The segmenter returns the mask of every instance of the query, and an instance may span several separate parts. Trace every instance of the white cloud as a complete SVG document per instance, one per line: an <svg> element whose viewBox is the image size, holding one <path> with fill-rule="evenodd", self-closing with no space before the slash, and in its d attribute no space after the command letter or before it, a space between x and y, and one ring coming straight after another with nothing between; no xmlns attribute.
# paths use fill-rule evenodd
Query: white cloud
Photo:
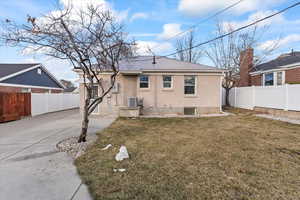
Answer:
<svg viewBox="0 0 300 200"><path fill-rule="evenodd" d="M104 10L110 10L114 16L115 16L118 21L123 21L128 18L128 10L120 11L118 11L114 10L111 4L105 0L60 0L61 5L65 8L71 7L75 12L81 10L87 10L88 6L93 6L101 8Z"/></svg>
<svg viewBox="0 0 300 200"><path fill-rule="evenodd" d="M275 46L281 47L281 48L285 47L290 44L298 42L300 42L300 34L291 34L279 40L269 40L264 42L260 45L258 47L259 50L265 50L271 48Z"/></svg>
<svg viewBox="0 0 300 200"><path fill-rule="evenodd" d="M45 56L39 56L39 58L33 57L29 58L31 57L25 58L23 62L28 63L40 63L52 74L59 80L62 79L71 80L69 81L75 82L75 79L76 81L78 77L76 73L72 71L73 67L67 60L63 60L49 57Z"/></svg>
<svg viewBox="0 0 300 200"><path fill-rule="evenodd" d="M159 35L156 33L133 33L128 35L131 37L153 37Z"/></svg>
<svg viewBox="0 0 300 200"><path fill-rule="evenodd" d="M144 13L135 13L131 16L130 20L131 22L138 19L146 19L150 16L148 14Z"/></svg>
<svg viewBox="0 0 300 200"><path fill-rule="evenodd" d="M162 55L173 49L173 47L171 43L167 42L159 43L160 42L150 41L137 41L137 53L140 55L152 55L149 49L153 50L155 54L160 55Z"/></svg>
<svg viewBox="0 0 300 200"><path fill-rule="evenodd" d="M272 14L276 12L277 11L266 10L268 11L259 11L252 14L247 17L249 18L243 21L232 21L224 22L223 24L223 28L228 28L229 26L234 29L239 28L246 25L263 18ZM285 20L284 16L280 14L281 15L274 16L274 17L261 22L256 25L259 27L274 24L272 23L281 24L285 22Z"/></svg>
<svg viewBox="0 0 300 200"><path fill-rule="evenodd" d="M203 15L223 9L237 2L237 0L209 0L211 1L203 0L180 0L178 7L178 10L184 14L190 16L196 17L197 16L203 16ZM237 14L242 14L246 12L253 11L264 8L267 8L272 6L277 5L287 0L246 0L239 4L235 7L230 10L230 13Z"/></svg>
<svg viewBox="0 0 300 200"><path fill-rule="evenodd" d="M161 40L165 40L170 39L170 38L175 36L182 32L181 28L181 24L171 23L169 24L165 24L163 27L163 32L160 34L159 34L157 38Z"/></svg>
<svg viewBox="0 0 300 200"><path fill-rule="evenodd" d="M100 6L104 8L109 9L110 7L109 3L104 0L60 0L60 3L65 7L72 6L70 7L77 8L83 8L81 9L87 8L87 6L91 5L96 6Z"/></svg>

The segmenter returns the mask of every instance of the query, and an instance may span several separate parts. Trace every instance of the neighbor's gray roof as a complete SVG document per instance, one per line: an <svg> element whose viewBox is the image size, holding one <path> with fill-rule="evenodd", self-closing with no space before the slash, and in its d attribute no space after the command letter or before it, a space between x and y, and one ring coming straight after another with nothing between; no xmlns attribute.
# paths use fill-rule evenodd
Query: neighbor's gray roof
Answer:
<svg viewBox="0 0 300 200"><path fill-rule="evenodd" d="M65 87L64 92L68 93L73 92L78 88L76 87L68 87L70 88L66 88Z"/></svg>
<svg viewBox="0 0 300 200"><path fill-rule="evenodd" d="M166 71L186 70L190 71L195 70L200 71L198 70L209 71L223 71L213 67L209 66L200 64L195 64L174 59L166 57L161 57L157 56L156 59L156 64L152 64L153 60L153 56L137 56L139 57L135 57L127 59L122 60L119 64L119 70L122 71L149 71L153 70L157 71L161 70L162 71L168 70Z"/></svg>
<svg viewBox="0 0 300 200"><path fill-rule="evenodd" d="M3 78L4 77L18 72L32 67L40 64L36 63L32 63L30 64L0 64L0 78Z"/></svg>
<svg viewBox="0 0 300 200"><path fill-rule="evenodd" d="M264 63L261 64L256 66L252 71L253 72L259 71L263 71L275 69L279 69L280 67L296 63L300 63L300 52L291 52L293 53L284 54L275 59L268 62Z"/></svg>

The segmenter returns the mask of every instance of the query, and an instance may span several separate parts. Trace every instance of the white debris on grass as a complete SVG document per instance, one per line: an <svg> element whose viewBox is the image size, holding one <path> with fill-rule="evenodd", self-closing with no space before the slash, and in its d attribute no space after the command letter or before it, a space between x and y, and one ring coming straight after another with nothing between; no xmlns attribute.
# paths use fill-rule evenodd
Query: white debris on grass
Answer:
<svg viewBox="0 0 300 200"><path fill-rule="evenodd" d="M125 169L121 168L123 169L113 169L114 172L125 172L127 170Z"/></svg>
<svg viewBox="0 0 300 200"><path fill-rule="evenodd" d="M106 150L110 148L111 146L112 148L112 144L108 144L108 145L101 149L102 150Z"/></svg>
<svg viewBox="0 0 300 200"><path fill-rule="evenodd" d="M129 155L126 147L125 146L121 146L119 151L116 155L115 157L116 161L121 161L125 159L129 158Z"/></svg>

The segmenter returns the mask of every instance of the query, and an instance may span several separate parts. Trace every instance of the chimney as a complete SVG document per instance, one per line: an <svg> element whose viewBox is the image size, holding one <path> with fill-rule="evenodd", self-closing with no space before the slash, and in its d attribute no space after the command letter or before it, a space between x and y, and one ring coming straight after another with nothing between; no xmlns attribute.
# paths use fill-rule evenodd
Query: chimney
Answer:
<svg viewBox="0 0 300 200"><path fill-rule="evenodd" d="M156 58L157 57L153 56L153 60L152 64L156 64Z"/></svg>
<svg viewBox="0 0 300 200"><path fill-rule="evenodd" d="M249 48L240 53L240 80L238 86L240 87L244 87L251 86L250 76L249 72L250 74L253 64L253 56L254 52L253 48Z"/></svg>

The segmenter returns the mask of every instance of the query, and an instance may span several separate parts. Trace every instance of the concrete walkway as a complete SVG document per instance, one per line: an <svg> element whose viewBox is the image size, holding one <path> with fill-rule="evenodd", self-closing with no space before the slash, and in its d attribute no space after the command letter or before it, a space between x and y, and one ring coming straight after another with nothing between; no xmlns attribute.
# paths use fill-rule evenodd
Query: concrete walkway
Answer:
<svg viewBox="0 0 300 200"><path fill-rule="evenodd" d="M80 116L78 110L69 110L25 119L18 121L0 124L0 199L19 200L89 200L91 199L86 186L82 184L72 160L66 153L58 152L55 146L61 140L69 137L78 135L80 128ZM90 123L89 134L95 136L95 132L100 130L110 125L115 120L112 118L99 119L93 118Z"/></svg>

